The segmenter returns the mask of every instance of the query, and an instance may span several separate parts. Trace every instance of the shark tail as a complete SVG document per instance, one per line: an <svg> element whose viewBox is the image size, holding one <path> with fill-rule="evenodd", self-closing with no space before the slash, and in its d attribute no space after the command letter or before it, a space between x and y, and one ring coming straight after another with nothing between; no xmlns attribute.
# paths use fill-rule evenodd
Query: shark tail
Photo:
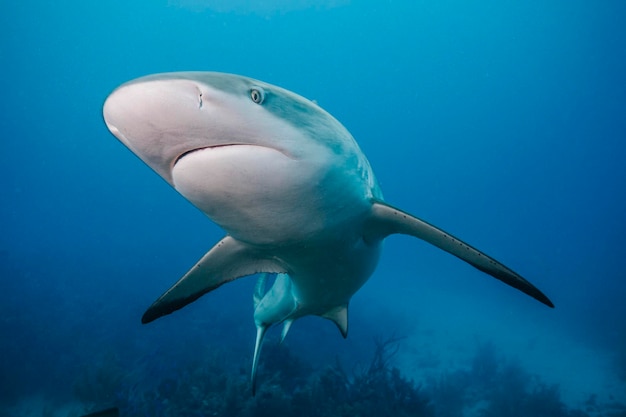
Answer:
<svg viewBox="0 0 626 417"><path fill-rule="evenodd" d="M259 358L263 343L264 339L268 326L266 325L257 325L257 332L254 353L253 358L253 362L251 376L251 383L252 395L254 396L256 393L257 367L258 369Z"/></svg>

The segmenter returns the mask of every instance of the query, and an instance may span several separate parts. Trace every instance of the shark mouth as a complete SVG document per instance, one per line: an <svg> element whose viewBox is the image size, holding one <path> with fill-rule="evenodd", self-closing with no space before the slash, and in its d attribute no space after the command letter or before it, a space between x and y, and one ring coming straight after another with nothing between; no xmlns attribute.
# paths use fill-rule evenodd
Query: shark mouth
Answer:
<svg viewBox="0 0 626 417"><path fill-rule="evenodd" d="M275 148L262 145L253 144L245 143L233 143L231 144L222 144L202 147L191 149L182 153L177 157L173 160L172 167L173 167L180 161L187 156L197 152L202 151L209 149L211 150L216 149L224 148L241 147L256 147L269 149L278 152L291 159L297 159L291 155L280 149Z"/></svg>
<svg viewBox="0 0 626 417"><path fill-rule="evenodd" d="M177 157L175 159L172 164L172 166L174 166L181 160L185 157L191 154L202 150L222 147L233 146L238 146L234 144L225 144L223 145L219 145L203 147L196 148L186 151L182 153Z"/></svg>

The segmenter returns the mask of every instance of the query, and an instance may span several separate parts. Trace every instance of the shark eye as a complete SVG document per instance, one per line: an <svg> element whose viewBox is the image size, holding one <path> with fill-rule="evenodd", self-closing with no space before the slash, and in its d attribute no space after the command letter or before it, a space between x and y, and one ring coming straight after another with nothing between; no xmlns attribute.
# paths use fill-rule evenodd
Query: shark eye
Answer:
<svg viewBox="0 0 626 417"><path fill-rule="evenodd" d="M264 100L265 97L264 92L261 88L255 88L257 87L250 89L250 97L253 102L257 104L261 104Z"/></svg>

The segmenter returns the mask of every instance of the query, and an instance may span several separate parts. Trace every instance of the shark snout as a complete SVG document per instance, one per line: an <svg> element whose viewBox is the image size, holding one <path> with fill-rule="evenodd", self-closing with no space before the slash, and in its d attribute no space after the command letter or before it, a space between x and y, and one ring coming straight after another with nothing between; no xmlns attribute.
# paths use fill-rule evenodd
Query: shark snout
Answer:
<svg viewBox="0 0 626 417"><path fill-rule="evenodd" d="M142 133L167 131L178 126L187 126L198 117L198 110L202 108L204 93L200 85L190 80L151 80L143 81L139 80L122 85L112 92L106 100L103 107L103 116L108 127L115 134L114 130L122 133L130 140L141 140Z"/></svg>
<svg viewBox="0 0 626 417"><path fill-rule="evenodd" d="M111 101L111 96L109 96L105 102L103 108L103 117L106 125L109 131L119 140L125 145L129 148L129 142L120 131L117 125L119 123L118 119L115 115L117 109L115 105L115 100Z"/></svg>
<svg viewBox="0 0 626 417"><path fill-rule="evenodd" d="M134 153L167 180L171 183L171 169L176 159L186 152L210 145L200 133L208 130L208 110L202 108L208 94L199 83L185 79L152 79L148 77L135 80L121 86L112 92L105 101L103 108L104 121L112 134Z"/></svg>

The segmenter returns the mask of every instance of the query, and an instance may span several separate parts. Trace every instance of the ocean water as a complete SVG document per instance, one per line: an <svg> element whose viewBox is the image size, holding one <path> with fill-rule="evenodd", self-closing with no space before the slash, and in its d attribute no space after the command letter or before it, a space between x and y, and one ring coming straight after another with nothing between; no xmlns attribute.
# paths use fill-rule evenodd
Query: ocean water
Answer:
<svg viewBox="0 0 626 417"><path fill-rule="evenodd" d="M124 416L293 415L538 416L626 416L626 52L626 3L620 1L309 1L156 0L91 2L27 0L0 4L0 131L3 139L0 154L0 416L76 416L113 406ZM175 313L144 326L139 322L144 310L220 238L224 233L113 137L102 120L102 104L109 93L121 83L146 74L183 70L220 71L245 75L275 84L317 101L349 129L372 164L387 201L454 234L502 261L544 291L557 306L553 310L481 273L453 257L411 237L388 237L378 269L350 303L350 335L344 340L331 322L313 316L297 321L284 343L278 345L279 331L270 332L261 359L258 394L252 398L248 380L255 334L252 305L253 277L231 283Z"/></svg>

